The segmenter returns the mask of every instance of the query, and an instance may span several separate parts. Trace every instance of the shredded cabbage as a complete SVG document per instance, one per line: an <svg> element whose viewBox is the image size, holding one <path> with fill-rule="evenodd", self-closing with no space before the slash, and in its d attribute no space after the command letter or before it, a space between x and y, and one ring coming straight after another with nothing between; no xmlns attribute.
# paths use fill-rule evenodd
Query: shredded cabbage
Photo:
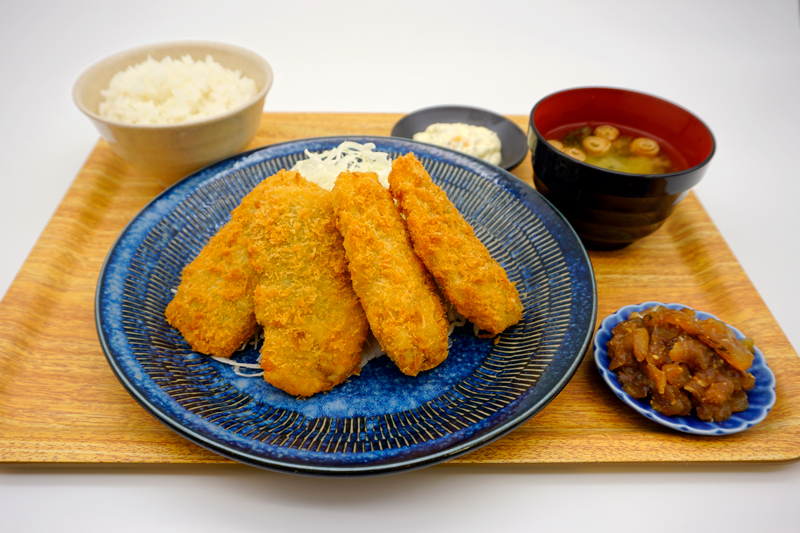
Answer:
<svg viewBox="0 0 800 533"><path fill-rule="evenodd" d="M307 159L298 161L291 169L297 171L306 179L319 185L325 189L331 191L340 172L349 170L355 172L376 172L383 187L389 188L388 177L391 170L391 161L388 154L383 152L374 152L375 144L371 143L362 144L351 141L344 141L338 147L319 153L304 151Z"/></svg>
<svg viewBox="0 0 800 533"><path fill-rule="evenodd" d="M233 359L216 356L209 356L216 361L232 366L235 374L242 377L260 377L265 375L259 363L244 363L232 360ZM257 370L261 372L251 373L246 373L241 371L242 368Z"/></svg>
<svg viewBox="0 0 800 533"><path fill-rule="evenodd" d="M248 378L257 377L262 377L264 373L260 366L261 356L260 353L256 363L243 363L229 358L211 355L210 357L216 361L233 367L234 373L239 376ZM235 352L242 352L251 344L256 351L258 351L259 340L263 340L263 329L259 328L254 337L243 343ZM246 369L259 370L259 372L251 373L242 372L243 367Z"/></svg>

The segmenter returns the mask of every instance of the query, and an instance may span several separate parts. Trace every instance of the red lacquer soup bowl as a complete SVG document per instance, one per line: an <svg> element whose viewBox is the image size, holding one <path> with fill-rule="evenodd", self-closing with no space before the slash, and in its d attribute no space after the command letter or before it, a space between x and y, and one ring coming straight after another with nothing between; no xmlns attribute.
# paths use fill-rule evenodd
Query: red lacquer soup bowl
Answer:
<svg viewBox="0 0 800 533"><path fill-rule="evenodd" d="M531 110L528 140L532 155L535 186L569 221L587 247L606 250L622 248L657 230L694 185L701 180L715 151L715 141L710 129L696 116L678 105L654 96L625 89L598 87L584 87L561 91L542 98ZM582 127L593 127L606 124L617 127L622 133L631 137L643 136L657 141L663 154L669 157L672 166L664 173L635 173L602 168L570 156L550 141Z"/></svg>

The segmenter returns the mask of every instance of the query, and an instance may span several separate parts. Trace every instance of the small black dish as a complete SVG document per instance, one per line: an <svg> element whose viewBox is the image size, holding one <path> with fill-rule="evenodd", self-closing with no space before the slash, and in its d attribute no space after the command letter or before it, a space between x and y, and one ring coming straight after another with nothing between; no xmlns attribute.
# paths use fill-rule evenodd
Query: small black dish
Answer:
<svg viewBox="0 0 800 533"><path fill-rule="evenodd" d="M528 151L525 133L515 124L506 118L490 111L472 107L454 106L438 106L422 109L407 115L395 124L391 133L392 137L412 139L414 134L424 131L429 125L437 123L462 123L477 126L482 126L495 132L499 136L501 143L501 161L497 166L509 170L521 164Z"/></svg>
<svg viewBox="0 0 800 533"><path fill-rule="evenodd" d="M609 250L622 248L656 231L674 210L677 205L702 178L715 151L715 142L711 131L701 120L685 109L655 96L623 89L596 87L585 87L560 91L542 99L532 108L528 137L532 160L535 186L569 221L587 248ZM676 158L684 160L680 170L665 174L635 174L604 169L570 157L547 141L560 138L561 133L588 124L592 126L610 124L642 133L674 148Z"/></svg>

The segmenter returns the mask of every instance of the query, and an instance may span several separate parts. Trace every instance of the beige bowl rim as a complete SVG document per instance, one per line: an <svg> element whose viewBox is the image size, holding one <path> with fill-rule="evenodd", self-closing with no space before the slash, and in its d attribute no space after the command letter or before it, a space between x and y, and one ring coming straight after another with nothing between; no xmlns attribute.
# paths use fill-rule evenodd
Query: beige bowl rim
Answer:
<svg viewBox="0 0 800 533"><path fill-rule="evenodd" d="M193 41L170 41L151 44L124 50L100 60L88 68L79 76L74 85L72 93L73 99L79 110L91 119L106 124L134 129L177 129L188 125L196 126L225 119L238 113L264 98L271 88L275 76L270 65L264 58L248 49L234 45L220 42L192 40ZM201 119L171 124L131 124L108 119L92 111L84 104L82 96L84 87L98 71L109 65L120 61L127 57L135 57L146 51L162 50L187 47L199 47L217 49L244 56L262 69L265 76L264 86L248 101L223 113Z"/></svg>

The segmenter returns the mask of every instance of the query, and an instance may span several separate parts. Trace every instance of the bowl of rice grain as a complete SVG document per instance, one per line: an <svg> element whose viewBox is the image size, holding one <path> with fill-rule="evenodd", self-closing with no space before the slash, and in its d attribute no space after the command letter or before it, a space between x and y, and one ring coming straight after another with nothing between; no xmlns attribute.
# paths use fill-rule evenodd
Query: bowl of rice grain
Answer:
<svg viewBox="0 0 800 533"><path fill-rule="evenodd" d="M74 84L73 98L77 106L92 122L115 153L142 173L153 177L166 187L194 171L245 149L253 139L260 124L265 98L273 83L273 72L266 60L251 51L229 44L199 41L184 41L155 44L124 51L100 61L84 72Z"/></svg>

